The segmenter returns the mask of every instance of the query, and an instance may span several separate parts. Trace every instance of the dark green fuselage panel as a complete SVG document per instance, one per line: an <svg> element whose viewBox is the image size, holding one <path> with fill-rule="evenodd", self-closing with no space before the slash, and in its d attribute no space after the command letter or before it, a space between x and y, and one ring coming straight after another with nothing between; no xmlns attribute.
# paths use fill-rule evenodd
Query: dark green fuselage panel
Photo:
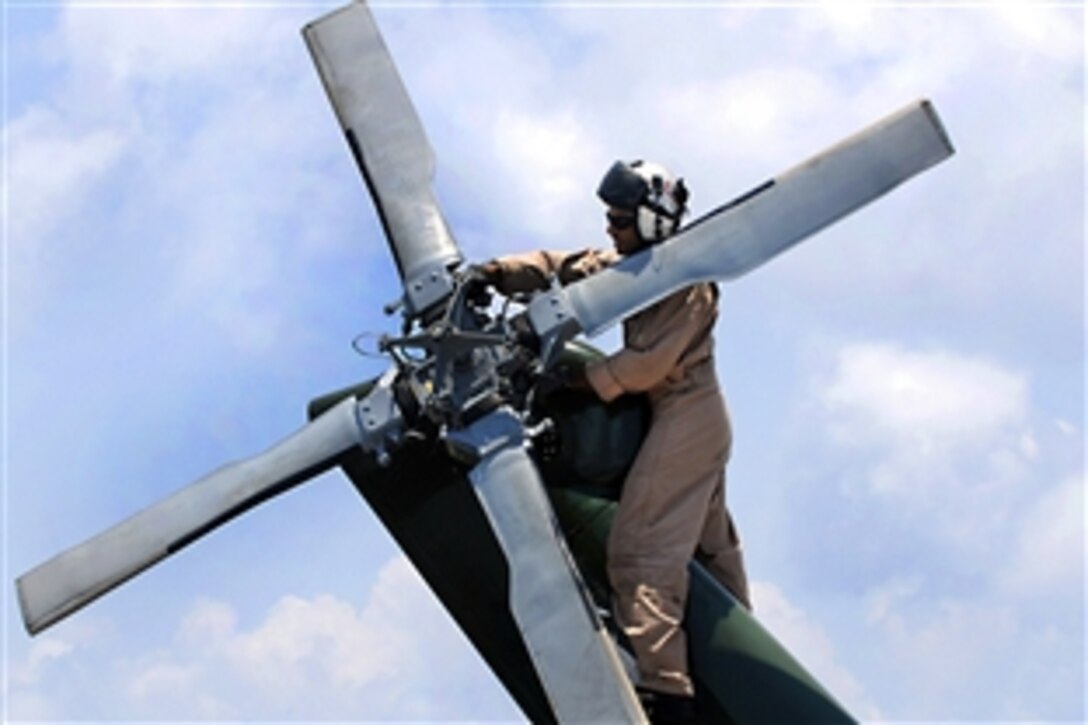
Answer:
<svg viewBox="0 0 1088 725"><path fill-rule="evenodd" d="M508 566L466 477L467 471L432 443L410 442L395 455L395 465L383 469L359 449L343 456L340 465L532 723L556 722L508 608ZM693 561L686 625L693 677L704 718L737 723L849 723L855 721L834 699L697 561ZM598 605L607 606L609 590L605 567L605 545L622 482L648 428L651 414L644 399L630 395L606 406L590 395L562 391L552 396L539 411L555 421L555 435L535 455L569 546ZM309 404L311 419L347 396L363 396L373 381L325 395ZM569 361L585 362L601 354L585 345L569 345L565 353Z"/></svg>

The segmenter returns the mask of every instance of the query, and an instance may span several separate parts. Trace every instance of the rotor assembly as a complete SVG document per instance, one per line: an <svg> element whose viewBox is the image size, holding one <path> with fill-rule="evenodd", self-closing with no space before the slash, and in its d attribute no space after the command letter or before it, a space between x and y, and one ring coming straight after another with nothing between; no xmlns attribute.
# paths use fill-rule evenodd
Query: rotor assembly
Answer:
<svg viewBox="0 0 1088 725"><path fill-rule="evenodd" d="M413 451L425 448L456 473L438 483L466 497L498 563L486 570L500 581L502 616L514 645L501 652L503 662L527 663L531 685L514 692L520 703L536 702L532 720L567 722L639 722L646 718L557 520L533 447L550 425L536 413L536 400L554 379L566 347L580 335L594 336L681 289L703 282L723 282L744 275L954 153L932 104L919 100L682 228L690 197L686 184L658 163L617 160L599 182L598 197L636 227L642 247L596 273L500 307L491 304L486 271L465 263L433 191L436 162L425 132L366 2L353 2L303 27L303 34L342 131L375 206L402 285L403 296L386 311L402 313L400 335L382 337L377 346L390 365L384 374L322 411L311 422L255 456L224 466L102 533L68 549L22 575L16 582L23 619L30 634L38 633L252 507L361 454L387 472L411 466ZM475 589L460 581L458 622L471 620ZM414 563L441 569L443 551ZM419 532L398 530L398 542ZM707 631L720 623L715 609ZM729 716L744 722L744 710Z"/></svg>

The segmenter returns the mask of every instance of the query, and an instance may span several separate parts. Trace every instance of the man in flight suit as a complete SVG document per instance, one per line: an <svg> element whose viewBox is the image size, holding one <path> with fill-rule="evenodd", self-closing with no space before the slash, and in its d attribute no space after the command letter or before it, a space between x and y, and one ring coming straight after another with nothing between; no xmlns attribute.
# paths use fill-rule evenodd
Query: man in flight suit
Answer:
<svg viewBox="0 0 1088 725"><path fill-rule="evenodd" d="M713 327L717 317L718 290L714 284L704 283L685 288L624 320L624 347L603 360L589 364L574 384L587 387L606 403L624 394L646 393L652 406L651 428L624 483L608 544L608 574L614 594L613 610L634 651L640 672L639 692L652 722L691 722L694 717L693 687L688 672L686 637L681 625L688 591L688 564L697 550L712 575L746 608L751 608L739 538L724 500L724 468L730 454L732 431L714 367ZM597 195L609 206L606 215L614 249L567 253L542 251L499 258L480 267L484 280L506 294L546 289L552 275L565 285L654 244L661 243L677 231L689 195L684 185L657 164L616 162L601 182Z"/></svg>

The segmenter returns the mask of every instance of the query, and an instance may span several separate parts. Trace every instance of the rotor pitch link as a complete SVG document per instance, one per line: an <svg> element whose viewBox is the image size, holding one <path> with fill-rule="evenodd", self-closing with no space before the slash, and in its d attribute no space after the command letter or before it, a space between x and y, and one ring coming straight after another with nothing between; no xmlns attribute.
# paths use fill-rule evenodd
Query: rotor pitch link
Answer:
<svg viewBox="0 0 1088 725"><path fill-rule="evenodd" d="M366 451L374 454L376 462L384 468L392 464L392 452L402 444L407 427L404 414L398 402L396 386L398 371L397 367L391 367L381 376L367 395L356 404L355 411L359 437L359 445Z"/></svg>

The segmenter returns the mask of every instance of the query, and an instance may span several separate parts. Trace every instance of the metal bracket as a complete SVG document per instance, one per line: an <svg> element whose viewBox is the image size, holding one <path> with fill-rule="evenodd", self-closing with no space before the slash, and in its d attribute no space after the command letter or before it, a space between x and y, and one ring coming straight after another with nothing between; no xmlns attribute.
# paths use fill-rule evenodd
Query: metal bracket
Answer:
<svg viewBox="0 0 1088 725"><path fill-rule="evenodd" d="M535 297L529 304L526 312L530 325L540 342L540 358L544 369L548 368L562 350L565 343L575 337L583 330L565 289L556 287Z"/></svg>
<svg viewBox="0 0 1088 725"><path fill-rule="evenodd" d="M405 280L405 314L409 317L417 317L440 302L454 291L454 279L449 270L442 264L437 264L422 271Z"/></svg>
<svg viewBox="0 0 1088 725"><path fill-rule="evenodd" d="M358 402L355 412L360 434L360 444L363 449L374 453L378 464L383 467L388 467L392 463L391 450L396 448L403 438L405 423L402 413L396 402L393 387L393 383L398 372L396 368L391 368L384 373L367 396Z"/></svg>
<svg viewBox="0 0 1088 725"><path fill-rule="evenodd" d="M472 466L501 448L510 446L521 445L525 442L525 435L521 420L511 407L504 405L475 422L467 428L446 432L443 437L451 456L462 463Z"/></svg>

